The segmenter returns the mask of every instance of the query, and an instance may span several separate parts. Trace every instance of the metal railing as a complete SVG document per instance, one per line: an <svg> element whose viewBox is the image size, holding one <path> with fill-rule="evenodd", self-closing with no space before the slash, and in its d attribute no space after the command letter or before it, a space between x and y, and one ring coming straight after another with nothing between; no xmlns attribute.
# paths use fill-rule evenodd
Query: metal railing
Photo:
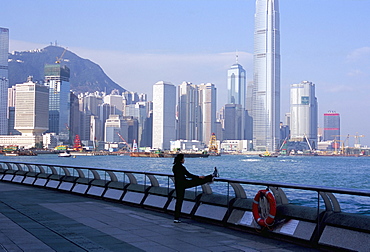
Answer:
<svg viewBox="0 0 370 252"><path fill-rule="evenodd" d="M8 170L4 173L22 174L37 177L41 175L45 177L52 177L62 179L68 177L83 178L89 181L100 180L105 181L107 185L110 182L121 182L124 184L140 184L146 187L151 186L156 186L165 187L169 190L174 188L173 179L173 175L168 173L114 169L107 169L96 167L90 167L37 163L4 161L0 161L3 170ZM240 179L216 178L213 185L206 185L202 186L202 192L208 194L214 193L225 194L229 199L236 198L253 198L254 194L248 197L247 193L256 193L258 186L269 188L274 194L278 204L286 204L291 203L282 188L287 192L291 193L295 190L315 192L317 199L316 205L320 208L323 202L327 211L341 212L341 208L340 204L335 194L354 196L362 196L368 199L362 201L363 203L361 207L363 212L367 215L366 208L370 208L370 190L349 189L318 186L311 186L295 184L270 182L268 181L259 181ZM253 185L251 189L246 188ZM299 204L304 204L301 200ZM234 193L230 189L232 188Z"/></svg>

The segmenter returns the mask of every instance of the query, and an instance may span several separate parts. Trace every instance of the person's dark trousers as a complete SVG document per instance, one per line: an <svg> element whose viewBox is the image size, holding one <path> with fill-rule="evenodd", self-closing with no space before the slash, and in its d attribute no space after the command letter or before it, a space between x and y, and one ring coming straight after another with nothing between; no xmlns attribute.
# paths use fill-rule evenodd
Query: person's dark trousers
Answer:
<svg viewBox="0 0 370 252"><path fill-rule="evenodd" d="M203 179L199 178L195 178L190 180L185 180L178 183L175 182L176 199L175 210L174 219L177 220L179 219L183 202L184 199L185 189L201 185L210 182L212 182L213 177L212 175L208 175Z"/></svg>

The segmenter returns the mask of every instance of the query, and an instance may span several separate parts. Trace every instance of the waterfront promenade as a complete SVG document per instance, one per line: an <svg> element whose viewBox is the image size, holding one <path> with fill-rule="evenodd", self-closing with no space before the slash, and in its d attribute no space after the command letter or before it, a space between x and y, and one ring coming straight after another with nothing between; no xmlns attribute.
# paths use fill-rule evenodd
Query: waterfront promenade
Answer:
<svg viewBox="0 0 370 252"><path fill-rule="evenodd" d="M0 251L162 251L298 251L316 251L288 243L213 225L202 223L187 219L183 219L183 223L174 224L172 215L168 214L82 196L58 191L0 181Z"/></svg>

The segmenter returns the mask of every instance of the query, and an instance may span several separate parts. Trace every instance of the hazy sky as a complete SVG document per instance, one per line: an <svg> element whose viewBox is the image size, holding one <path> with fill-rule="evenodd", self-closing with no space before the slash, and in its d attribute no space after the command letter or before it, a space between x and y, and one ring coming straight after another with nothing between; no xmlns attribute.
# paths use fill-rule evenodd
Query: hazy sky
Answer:
<svg viewBox="0 0 370 252"><path fill-rule="evenodd" d="M105 0L31 0L0 0L0 27L10 28L10 50L29 50L48 46L51 42L66 47L80 56L91 60L100 65L110 78L128 90L146 93L152 98L152 85L161 80L177 85L185 80L196 84L211 82L217 86L219 108L226 103L227 70L235 61L235 55L238 50L239 62L246 70L249 82L253 79L253 36L255 0ZM289 92L291 84L307 80L316 84L316 95L319 105L319 126L323 127L323 113L332 110L341 114L341 135L364 135L360 142L370 146L370 0L280 0L281 68L281 121L285 122L285 113L289 111ZM355 140L351 136L350 145Z"/></svg>

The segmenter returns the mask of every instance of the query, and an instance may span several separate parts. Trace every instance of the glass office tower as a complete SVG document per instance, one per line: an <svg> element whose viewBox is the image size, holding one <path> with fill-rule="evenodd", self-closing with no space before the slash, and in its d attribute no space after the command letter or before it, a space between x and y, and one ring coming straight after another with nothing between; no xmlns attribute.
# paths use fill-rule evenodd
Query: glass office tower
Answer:
<svg viewBox="0 0 370 252"><path fill-rule="evenodd" d="M333 111L328 111L330 112L324 113L324 139L322 140L327 141L340 140L340 114Z"/></svg>
<svg viewBox="0 0 370 252"><path fill-rule="evenodd" d="M7 112L8 108L7 103L8 99L7 99L9 83L8 76L8 63L9 41L9 30L6 28L0 28L0 135L8 135L8 125Z"/></svg>
<svg viewBox="0 0 370 252"><path fill-rule="evenodd" d="M305 141L309 140L313 149L317 145L318 123L318 106L317 99L315 96L315 84L311 82L307 81L303 81L298 84L292 84L290 92L290 122L291 140L296 141Z"/></svg>
<svg viewBox="0 0 370 252"><path fill-rule="evenodd" d="M263 150L274 151L278 148L279 140L280 108L280 46L279 23L279 19L278 0L256 0L255 24L254 39L254 73L252 114L253 118L253 144L255 150Z"/></svg>
<svg viewBox="0 0 370 252"><path fill-rule="evenodd" d="M236 64L232 65L230 69L228 71L228 81L227 85L228 93L228 104L240 104L244 110L246 106L246 72L240 64L236 63Z"/></svg>
<svg viewBox="0 0 370 252"><path fill-rule="evenodd" d="M70 76L70 69L66 66L62 66L59 64L46 64L44 69L45 81L47 86L49 86L49 132L53 132L59 135L59 140L69 140L70 114L70 84L69 80Z"/></svg>

